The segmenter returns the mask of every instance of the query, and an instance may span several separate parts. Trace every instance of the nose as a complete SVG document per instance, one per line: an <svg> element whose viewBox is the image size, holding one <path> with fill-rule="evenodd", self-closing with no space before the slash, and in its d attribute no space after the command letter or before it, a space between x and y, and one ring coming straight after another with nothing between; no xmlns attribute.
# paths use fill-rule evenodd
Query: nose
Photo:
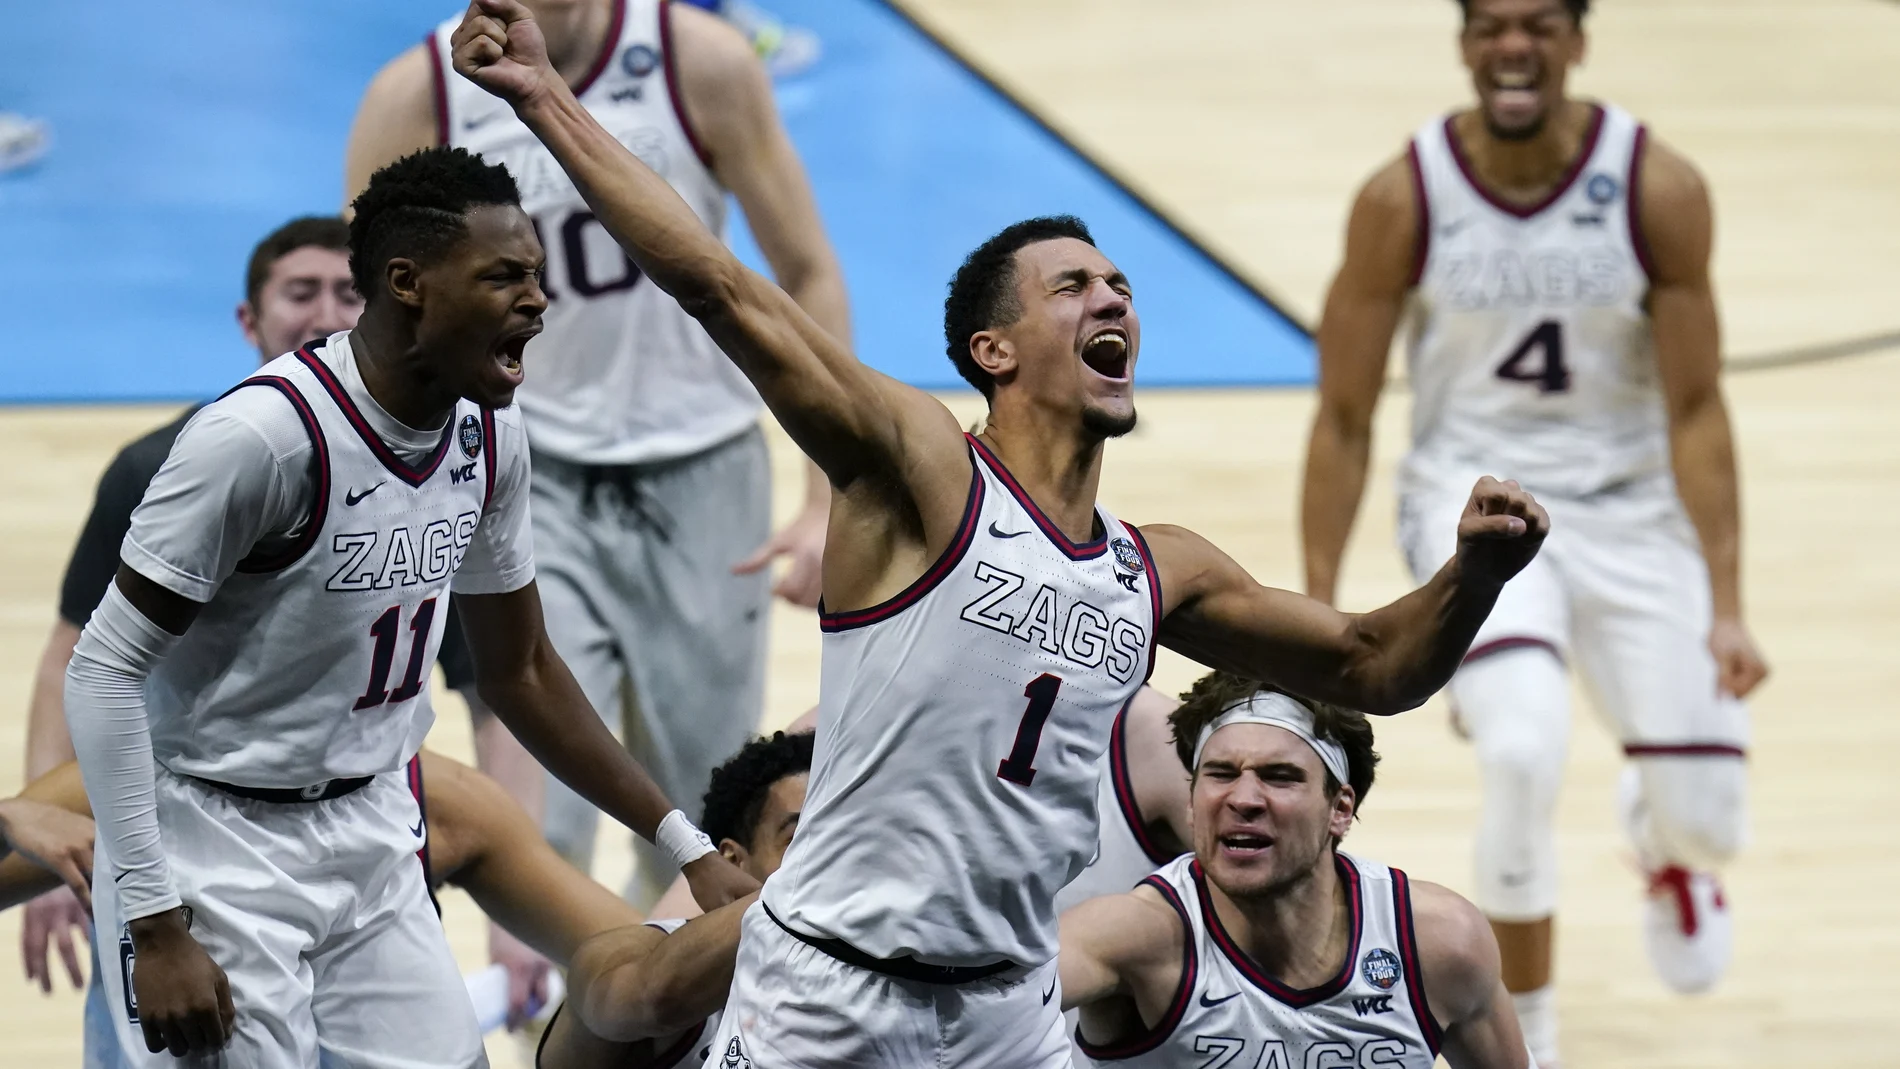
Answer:
<svg viewBox="0 0 1900 1069"><path fill-rule="evenodd" d="M515 310L523 315L538 317L544 313L549 303L547 295L538 277L530 276L526 289L521 298L516 302Z"/></svg>
<svg viewBox="0 0 1900 1069"><path fill-rule="evenodd" d="M1250 817L1258 814L1265 810L1267 797L1264 784L1258 777L1249 772L1241 775L1235 780L1229 790L1225 801L1228 807L1239 815Z"/></svg>
<svg viewBox="0 0 1900 1069"><path fill-rule="evenodd" d="M1096 278L1090 284L1088 307L1091 314L1102 318L1119 319L1126 316L1132 305L1130 298L1114 288L1104 279Z"/></svg>

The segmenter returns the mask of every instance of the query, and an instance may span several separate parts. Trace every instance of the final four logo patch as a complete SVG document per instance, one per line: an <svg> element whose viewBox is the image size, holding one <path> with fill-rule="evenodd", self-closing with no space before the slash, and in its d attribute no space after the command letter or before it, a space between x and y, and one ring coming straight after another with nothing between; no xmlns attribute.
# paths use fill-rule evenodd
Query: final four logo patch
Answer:
<svg viewBox="0 0 1900 1069"><path fill-rule="evenodd" d="M458 428L458 438L460 447L466 457L473 460L480 452L483 445L483 433L480 421L472 413L464 416Z"/></svg>
<svg viewBox="0 0 1900 1069"><path fill-rule="evenodd" d="M1368 983L1382 990L1389 990L1395 986L1401 974L1401 963L1399 958L1389 950L1378 948L1367 953L1362 962L1362 974Z"/></svg>
<svg viewBox="0 0 1900 1069"><path fill-rule="evenodd" d="M1607 205L1616 199L1620 191L1620 184L1617 179L1606 173L1598 173L1591 176L1586 185L1586 195L1592 203L1601 206Z"/></svg>
<svg viewBox="0 0 1900 1069"><path fill-rule="evenodd" d="M1135 545L1129 539L1117 537L1111 541L1110 547L1118 564L1132 572L1139 574L1145 570L1142 558Z"/></svg>

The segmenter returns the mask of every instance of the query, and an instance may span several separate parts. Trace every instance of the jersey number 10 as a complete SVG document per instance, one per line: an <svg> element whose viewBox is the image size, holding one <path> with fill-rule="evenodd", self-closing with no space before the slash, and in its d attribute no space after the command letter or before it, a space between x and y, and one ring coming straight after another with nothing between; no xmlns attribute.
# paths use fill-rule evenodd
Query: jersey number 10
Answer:
<svg viewBox="0 0 1900 1069"><path fill-rule="evenodd" d="M1561 324L1555 320L1545 320L1530 332L1496 369L1495 374L1499 379L1535 384L1541 394L1565 392L1570 386L1570 372L1564 358L1564 345ZM1531 363L1534 355L1542 358L1535 364Z"/></svg>

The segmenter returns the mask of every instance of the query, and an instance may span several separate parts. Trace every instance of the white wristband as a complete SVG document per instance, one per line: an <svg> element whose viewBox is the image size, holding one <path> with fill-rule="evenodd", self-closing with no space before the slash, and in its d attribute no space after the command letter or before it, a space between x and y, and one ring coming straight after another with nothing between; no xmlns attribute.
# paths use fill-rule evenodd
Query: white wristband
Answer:
<svg viewBox="0 0 1900 1069"><path fill-rule="evenodd" d="M672 859L676 865L682 868L708 854L715 853L715 848L710 837L694 825L681 810L674 809L663 818L655 832L655 845Z"/></svg>

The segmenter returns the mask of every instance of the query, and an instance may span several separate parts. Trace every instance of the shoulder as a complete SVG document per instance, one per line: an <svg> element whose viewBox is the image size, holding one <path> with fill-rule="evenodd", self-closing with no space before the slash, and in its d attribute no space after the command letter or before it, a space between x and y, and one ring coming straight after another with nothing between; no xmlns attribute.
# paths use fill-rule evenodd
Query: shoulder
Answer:
<svg viewBox="0 0 1900 1069"><path fill-rule="evenodd" d="M1377 221L1401 221L1414 217L1418 211L1417 174L1409 145L1407 149L1380 166L1360 187L1355 197L1353 210L1355 217L1364 216Z"/></svg>
<svg viewBox="0 0 1900 1069"><path fill-rule="evenodd" d="M733 143L744 130L753 129L773 114L769 79L750 41L725 19L690 4L672 2L664 7L671 22L670 42L686 120L695 131L705 136L711 153L717 159L716 147Z"/></svg>
<svg viewBox="0 0 1900 1069"><path fill-rule="evenodd" d="M364 94L363 103L366 110L372 103L378 107L417 105L432 108L435 76L432 33L430 39L408 48L384 65L372 79Z"/></svg>
<svg viewBox="0 0 1900 1069"><path fill-rule="evenodd" d="M1370 259L1388 265L1387 271L1394 279L1409 278L1421 237L1420 224L1424 209L1421 203L1421 181L1409 149L1384 164L1363 183L1355 197L1347 227L1347 271Z"/></svg>
<svg viewBox="0 0 1900 1069"><path fill-rule="evenodd" d="M1154 887L1144 884L1129 892L1099 896L1080 903L1063 913L1061 923L1065 944L1085 949L1099 961L1124 974L1152 966L1171 966L1177 964L1187 935L1183 917Z"/></svg>
<svg viewBox="0 0 1900 1069"><path fill-rule="evenodd" d="M266 455L278 463L303 455L312 447L311 433L298 409L282 390L261 384L251 384L235 390L203 407L182 426L169 453L172 457L208 453L215 458L228 449L230 456L256 459Z"/></svg>
<svg viewBox="0 0 1900 1069"><path fill-rule="evenodd" d="M1483 1004L1491 996L1500 978L1499 950L1487 919L1471 902L1442 885L1424 881L1410 881L1409 891L1420 964L1431 1006L1442 1020L1463 1019L1473 1006Z"/></svg>
<svg viewBox="0 0 1900 1069"><path fill-rule="evenodd" d="M366 187L374 171L408 154L436 145L442 136L437 120L439 72L432 38L401 53L378 72L365 91L348 137L345 162L345 206Z"/></svg>
<svg viewBox="0 0 1900 1069"><path fill-rule="evenodd" d="M1646 133L1639 163L1638 181L1640 196L1646 210L1650 208L1677 209L1707 204L1709 197L1708 187L1700 171L1688 157L1657 137Z"/></svg>
<svg viewBox="0 0 1900 1069"><path fill-rule="evenodd" d="M1657 282L1684 281L1705 276L1713 242L1712 204L1708 186L1697 167L1685 156L1654 136L1646 139L1635 177L1638 239L1648 250Z"/></svg>

